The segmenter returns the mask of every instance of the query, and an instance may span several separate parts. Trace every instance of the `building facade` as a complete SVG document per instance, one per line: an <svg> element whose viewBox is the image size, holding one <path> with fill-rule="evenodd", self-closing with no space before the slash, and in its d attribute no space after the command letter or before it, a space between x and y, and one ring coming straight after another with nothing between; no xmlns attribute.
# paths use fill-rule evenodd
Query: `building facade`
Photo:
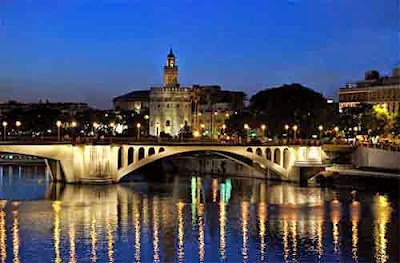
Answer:
<svg viewBox="0 0 400 263"><path fill-rule="evenodd" d="M152 87L148 90L133 91L113 99L115 109L130 111L135 111L139 114L147 111L150 117L149 122L149 134L153 136L159 136L162 132L173 136L177 136L183 127L190 130L197 135L204 134L207 136L215 138L218 136L218 132L228 117L243 109L243 102L245 95L243 92L235 92L222 90L220 86L214 85L194 85L191 87L184 87L179 84L178 74L179 72L174 53L170 49L164 69L163 80L163 85L158 87Z"/></svg>
<svg viewBox="0 0 400 263"><path fill-rule="evenodd" d="M387 108L390 113L399 113L400 109L400 68L397 67L393 69L392 76L385 76L381 77L378 71L366 71L364 80L352 83L347 83L345 87L339 90L339 110L350 107L356 107L362 103L377 105Z"/></svg>

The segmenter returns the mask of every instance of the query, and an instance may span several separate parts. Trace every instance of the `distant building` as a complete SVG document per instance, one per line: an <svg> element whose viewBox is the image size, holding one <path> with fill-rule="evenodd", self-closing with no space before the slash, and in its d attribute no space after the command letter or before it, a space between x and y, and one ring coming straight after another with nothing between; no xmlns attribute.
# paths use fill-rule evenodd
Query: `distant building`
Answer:
<svg viewBox="0 0 400 263"><path fill-rule="evenodd" d="M113 99L115 109L131 111L135 111L139 114L148 113L150 117L149 122L149 131L150 135L157 136L162 132L175 136L179 134L182 126L188 126L194 131L203 132L212 137L216 137L218 132L225 121L232 114L243 109L243 102L245 95L243 92L222 91L220 86L212 85L194 85L191 87L184 87L179 84L178 75L178 69L175 56L170 49L164 69L164 85L157 87L150 87L150 90L140 90L131 92Z"/></svg>
<svg viewBox="0 0 400 263"><path fill-rule="evenodd" d="M381 77L378 71L373 70L365 72L365 80L352 83L347 83L345 87L339 90L339 109L342 110L343 108L354 107L362 103L365 103L375 105L380 105L387 108L390 113L398 113L400 109L400 68L397 67L393 69L392 76L385 76Z"/></svg>
<svg viewBox="0 0 400 263"><path fill-rule="evenodd" d="M72 116L91 109L87 103L63 102L48 102L50 101L35 103L23 103L15 101L7 101L9 102L0 103L0 116L6 115L14 110L21 110L25 111L35 109L40 107L44 107L60 111L63 114L70 115Z"/></svg>

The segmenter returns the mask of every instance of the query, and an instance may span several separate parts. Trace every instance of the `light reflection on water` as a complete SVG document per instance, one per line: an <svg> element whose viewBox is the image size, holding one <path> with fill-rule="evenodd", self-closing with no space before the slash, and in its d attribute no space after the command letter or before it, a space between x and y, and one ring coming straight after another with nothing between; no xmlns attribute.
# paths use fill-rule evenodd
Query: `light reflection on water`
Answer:
<svg viewBox="0 0 400 263"><path fill-rule="evenodd" d="M390 233L398 233L398 200L396 196L369 192L352 193L348 190L332 190L298 186L291 184L248 179L189 177L174 177L171 183L149 183L143 182L104 186L89 186L50 184L43 186L43 181L22 178L3 178L9 190L1 193L3 199L15 187L43 189L39 199L37 191L33 199L31 193L21 192L0 202L0 252L1 262L161 262L169 261L188 262L213 262L217 261L234 262L311 262L320 261L389 262L400 260L396 249L399 245L398 235Z"/></svg>

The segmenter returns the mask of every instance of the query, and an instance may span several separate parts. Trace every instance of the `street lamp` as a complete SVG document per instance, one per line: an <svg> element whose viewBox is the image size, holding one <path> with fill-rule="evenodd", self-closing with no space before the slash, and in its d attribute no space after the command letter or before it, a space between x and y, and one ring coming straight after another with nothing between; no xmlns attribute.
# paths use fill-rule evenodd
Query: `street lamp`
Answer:
<svg viewBox="0 0 400 263"><path fill-rule="evenodd" d="M156 124L156 133L158 138L159 138L159 134L160 124L158 121Z"/></svg>
<svg viewBox="0 0 400 263"><path fill-rule="evenodd" d="M16 123L15 124L17 129L22 125L21 121L16 121ZM19 131L17 130L18 135L19 133Z"/></svg>
<svg viewBox="0 0 400 263"><path fill-rule="evenodd" d="M200 125L201 130L201 134L202 140L204 139L203 135L204 137L204 133L205 125L206 124L202 123Z"/></svg>
<svg viewBox="0 0 400 263"><path fill-rule="evenodd" d="M246 122L246 124L244 124L245 136L245 142L247 145L247 132L249 128L249 126Z"/></svg>
<svg viewBox="0 0 400 263"><path fill-rule="evenodd" d="M140 132L141 124L139 123L138 122L136 126L137 128L137 141L141 140L140 139Z"/></svg>
<svg viewBox="0 0 400 263"><path fill-rule="evenodd" d="M358 127L354 127L354 144L356 144L357 138Z"/></svg>
<svg viewBox="0 0 400 263"><path fill-rule="evenodd" d="M56 123L57 129L57 141L60 141L60 128L62 124L62 123L59 119Z"/></svg>
<svg viewBox="0 0 400 263"><path fill-rule="evenodd" d="M225 132L226 127L227 128L226 124L223 124L222 127L223 131Z"/></svg>
<svg viewBox="0 0 400 263"><path fill-rule="evenodd" d="M323 129L323 125L319 125L318 128L318 129L320 133L320 144L322 141L322 137Z"/></svg>
<svg viewBox="0 0 400 263"><path fill-rule="evenodd" d="M293 128L294 134L294 141L296 141L296 139L298 127L299 126L295 125L291 128Z"/></svg>
<svg viewBox="0 0 400 263"><path fill-rule="evenodd" d="M4 141L6 141L6 128L8 124L6 121L3 121L2 126L3 124L4 130Z"/></svg>
<svg viewBox="0 0 400 263"><path fill-rule="evenodd" d="M75 144L76 140L76 130L75 130L77 126L77 122L76 121L72 121L71 123L71 127L74 128L72 132L73 132L72 135L72 143Z"/></svg>
<svg viewBox="0 0 400 263"><path fill-rule="evenodd" d="M263 139L263 143L265 140L265 134L266 126L267 125L263 124L261 126L263 137L262 135Z"/></svg>
<svg viewBox="0 0 400 263"><path fill-rule="evenodd" d="M181 127L180 131L181 137L181 141L183 141L183 132L184 124L180 124L180 129Z"/></svg>

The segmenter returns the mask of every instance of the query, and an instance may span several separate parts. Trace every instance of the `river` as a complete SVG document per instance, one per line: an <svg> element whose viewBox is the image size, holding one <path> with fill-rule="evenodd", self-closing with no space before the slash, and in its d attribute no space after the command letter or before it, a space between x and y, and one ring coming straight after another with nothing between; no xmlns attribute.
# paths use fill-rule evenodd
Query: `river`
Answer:
<svg viewBox="0 0 400 263"><path fill-rule="evenodd" d="M246 178L232 175L192 174L178 174L158 175L164 180L145 180L151 168L139 176L141 180L112 185L67 185L52 183L44 166L25 167L11 166L0 166L0 262L207 262L374 262L388 262L399 261L399 185L354 188L346 186L337 186L329 188L311 187L301 187L295 184ZM158 168L152 173L159 173Z"/></svg>

